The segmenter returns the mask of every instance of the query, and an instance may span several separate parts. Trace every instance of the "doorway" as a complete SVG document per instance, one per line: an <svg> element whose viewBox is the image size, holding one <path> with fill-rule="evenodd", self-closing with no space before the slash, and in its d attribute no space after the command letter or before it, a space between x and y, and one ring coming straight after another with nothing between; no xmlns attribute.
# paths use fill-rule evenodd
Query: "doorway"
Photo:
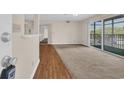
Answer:
<svg viewBox="0 0 124 93"><path fill-rule="evenodd" d="M40 43L44 44L48 44L48 32L49 28L48 30L48 25L40 25Z"/></svg>

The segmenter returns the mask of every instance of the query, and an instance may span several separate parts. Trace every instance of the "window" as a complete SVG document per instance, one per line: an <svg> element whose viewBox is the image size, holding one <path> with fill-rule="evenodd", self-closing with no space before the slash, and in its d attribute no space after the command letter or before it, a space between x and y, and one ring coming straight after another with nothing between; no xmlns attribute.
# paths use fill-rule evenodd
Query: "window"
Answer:
<svg viewBox="0 0 124 93"><path fill-rule="evenodd" d="M93 46L94 46L95 42L94 41L94 33L95 35L94 30L94 21L92 24L91 22L89 26L90 34L90 45Z"/></svg>
<svg viewBox="0 0 124 93"><path fill-rule="evenodd" d="M104 20L104 50L117 54L122 55L124 56L124 16L122 15L120 16L111 18Z"/></svg>
<svg viewBox="0 0 124 93"><path fill-rule="evenodd" d="M96 23L95 21L95 47L100 48L101 48L101 39L102 27L102 22L101 21L97 21Z"/></svg>
<svg viewBox="0 0 124 93"><path fill-rule="evenodd" d="M98 21L90 23L89 27L90 31L90 45L101 49L102 46L103 48L103 50L107 51L120 55L124 56L124 15L119 15L121 16L118 16L110 18L103 20L103 41L102 38L102 22L100 21Z"/></svg>
<svg viewBox="0 0 124 93"><path fill-rule="evenodd" d="M113 25L114 23L114 28L113 33L114 31L113 35L114 41L115 42L114 47L122 49L124 49L124 18L117 18L119 19L114 19Z"/></svg>
<svg viewBox="0 0 124 93"><path fill-rule="evenodd" d="M98 48L101 48L101 36L102 28L102 24L101 23L103 22L99 21L94 22L90 23L89 27L90 31L90 45Z"/></svg>
<svg viewBox="0 0 124 93"><path fill-rule="evenodd" d="M108 20L104 22L104 46L112 46L112 20Z"/></svg>

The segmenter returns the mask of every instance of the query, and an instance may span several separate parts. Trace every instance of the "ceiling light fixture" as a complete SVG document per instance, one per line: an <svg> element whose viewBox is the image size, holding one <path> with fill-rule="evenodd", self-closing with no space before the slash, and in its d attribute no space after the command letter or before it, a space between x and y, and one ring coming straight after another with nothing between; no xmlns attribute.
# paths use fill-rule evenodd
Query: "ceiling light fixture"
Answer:
<svg viewBox="0 0 124 93"><path fill-rule="evenodd" d="M76 16L74 17L81 15L79 14L63 14L67 16L68 15L69 15Z"/></svg>

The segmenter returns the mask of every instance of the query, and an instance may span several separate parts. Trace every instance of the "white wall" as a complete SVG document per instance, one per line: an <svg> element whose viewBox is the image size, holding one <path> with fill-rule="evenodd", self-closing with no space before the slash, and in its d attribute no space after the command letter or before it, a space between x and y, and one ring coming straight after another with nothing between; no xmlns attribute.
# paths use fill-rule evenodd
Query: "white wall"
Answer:
<svg viewBox="0 0 124 93"><path fill-rule="evenodd" d="M48 38L48 26L45 26L44 33L44 38Z"/></svg>
<svg viewBox="0 0 124 93"><path fill-rule="evenodd" d="M81 42L80 26L80 23L78 22L74 22L66 23L65 21L62 21L58 22L53 22L51 25L51 32L49 30L49 33L51 33L51 38L50 37L51 41L50 43L55 44L80 44Z"/></svg>
<svg viewBox="0 0 124 93"><path fill-rule="evenodd" d="M7 32L11 34L12 32L12 16L10 15L4 14L0 14L0 36L1 38L1 34L4 32ZM7 56L12 56L12 45L11 47L12 43L12 40L6 43L2 42L0 37L0 74L2 69L1 64L1 60L4 56L9 55Z"/></svg>
<svg viewBox="0 0 124 93"><path fill-rule="evenodd" d="M12 42L13 48L13 52L12 50L14 57L15 55L18 59L18 61L16 65L16 78L30 78L34 70L38 63L39 59L39 37L37 36L28 37L24 36L24 15L13 15L13 24L16 24L20 26L21 27L21 31L19 32L13 32L13 39L12 37L13 43Z"/></svg>
<svg viewBox="0 0 124 93"><path fill-rule="evenodd" d="M88 36L87 38L88 34L88 22L85 20L81 22L80 23L81 27L80 25L81 29L80 27L81 40L81 44L88 46Z"/></svg>

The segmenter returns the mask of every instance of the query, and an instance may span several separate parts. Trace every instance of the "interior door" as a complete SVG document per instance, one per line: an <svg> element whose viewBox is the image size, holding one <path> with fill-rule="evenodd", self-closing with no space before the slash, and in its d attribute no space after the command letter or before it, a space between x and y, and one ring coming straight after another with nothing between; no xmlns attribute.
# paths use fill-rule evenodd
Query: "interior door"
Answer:
<svg viewBox="0 0 124 93"><path fill-rule="evenodd" d="M12 56L12 42L11 38L12 30L12 15L6 14L0 14L0 75L3 68L1 64L1 60L5 57L3 56Z"/></svg>

